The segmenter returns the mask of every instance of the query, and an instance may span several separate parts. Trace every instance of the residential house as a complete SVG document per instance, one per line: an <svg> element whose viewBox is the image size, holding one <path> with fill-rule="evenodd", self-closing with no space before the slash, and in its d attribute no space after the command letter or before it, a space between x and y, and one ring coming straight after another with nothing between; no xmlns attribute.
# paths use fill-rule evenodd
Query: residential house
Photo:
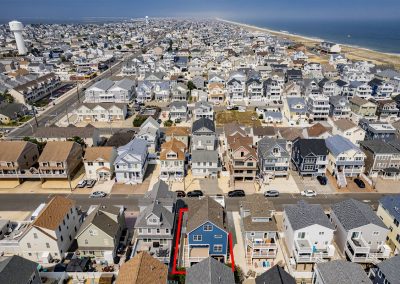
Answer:
<svg viewBox="0 0 400 284"><path fill-rule="evenodd" d="M191 150L215 150L217 145L216 142L215 125L213 121L207 118L201 118L193 122L192 127L192 135L191 140L192 138Z"/></svg>
<svg viewBox="0 0 400 284"><path fill-rule="evenodd" d="M139 208L140 212L135 224L135 242L133 252L134 255L141 251L148 252L160 261L164 263L169 263L172 255L172 242L174 237L175 229L176 201L177 197L175 192L169 190L168 186L164 181L159 180L150 191L146 192L144 197L139 202Z"/></svg>
<svg viewBox="0 0 400 284"><path fill-rule="evenodd" d="M258 160L256 150L253 146L253 139L247 136L243 136L238 133L227 137L227 147L229 160L229 164L230 180L232 184L237 181L254 181L256 177L257 169L257 164Z"/></svg>
<svg viewBox="0 0 400 284"><path fill-rule="evenodd" d="M398 255L397 255L376 264L377 268L371 268L369 273L369 277L372 281L373 284L395 284L399 282L400 276L400 272L398 268L400 264L400 256Z"/></svg>
<svg viewBox="0 0 400 284"><path fill-rule="evenodd" d="M212 284L216 283L221 284L234 284L235 280L234 273L231 268L220 262L216 260L212 257L208 257L200 262L188 268L186 271L185 284Z"/></svg>
<svg viewBox="0 0 400 284"><path fill-rule="evenodd" d="M349 83L348 88L348 89L346 93L347 95L353 97L358 97L367 100L371 98L371 96L372 90L370 85L363 81L355 81L353 80Z"/></svg>
<svg viewBox="0 0 400 284"><path fill-rule="evenodd" d="M114 174L114 162L117 156L116 148L112 147L91 147L86 149L84 158L83 159L85 170L86 178L91 179L103 181L112 179Z"/></svg>
<svg viewBox="0 0 400 284"><path fill-rule="evenodd" d="M283 91L283 85L280 81L270 78L264 81L264 87L263 85L264 91L265 101L270 102L276 101L280 101Z"/></svg>
<svg viewBox="0 0 400 284"><path fill-rule="evenodd" d="M400 195L389 195L382 197L379 201L379 205L376 213L383 222L385 226L389 228L387 243L395 253L395 254L400 252L400 224L399 226L400 218Z"/></svg>
<svg viewBox="0 0 400 284"><path fill-rule="evenodd" d="M85 103L78 107L75 113L76 113L80 121L92 121L90 122L99 121L108 122L122 120L126 119L127 113L127 104L121 103Z"/></svg>
<svg viewBox="0 0 400 284"><path fill-rule="evenodd" d="M365 140L365 131L360 127L348 119L339 119L337 120L333 120L332 123L333 127L332 128L332 135L340 135L348 139L354 144L358 146L359 146L360 142Z"/></svg>
<svg viewBox="0 0 400 284"><path fill-rule="evenodd" d="M89 257L93 258L97 261L106 261L110 264L114 263L115 258L117 255L117 250L121 244L126 244L127 230L123 236L123 232L126 227L124 210L122 207L99 205L95 205L93 210L89 211L87 215L75 237L77 241L78 248L81 257Z"/></svg>
<svg viewBox="0 0 400 284"><path fill-rule="evenodd" d="M334 43L330 42L326 42L324 41L319 44L319 48L323 51L330 54L337 54L341 52L341 48L339 44Z"/></svg>
<svg viewBox="0 0 400 284"><path fill-rule="evenodd" d="M175 139L182 142L186 145L187 149L189 146L189 139L190 133L191 131L189 127L177 127L173 126L165 129L164 133L165 141L168 142L174 139Z"/></svg>
<svg viewBox="0 0 400 284"><path fill-rule="evenodd" d="M71 179L78 172L82 165L82 157L83 153L81 145L75 142L71 141L50 141L46 143L46 144L38 160L39 166L38 170L41 178L43 179L52 178L66 178Z"/></svg>
<svg viewBox="0 0 400 284"><path fill-rule="evenodd" d="M249 102L255 102L255 103L263 101L264 97L264 94L263 83L261 79L257 77L253 77L249 79L248 79L246 83L246 90L248 101Z"/></svg>
<svg viewBox="0 0 400 284"><path fill-rule="evenodd" d="M85 91L85 103L128 103L132 100L135 93L135 82L129 79L125 78L119 81L113 81L109 79L103 79L97 82Z"/></svg>
<svg viewBox="0 0 400 284"><path fill-rule="evenodd" d="M25 141L0 141L0 178L19 178L26 174L25 173L29 175L31 167L32 167L36 164L39 157L39 153L37 145L33 143Z"/></svg>
<svg viewBox="0 0 400 284"><path fill-rule="evenodd" d="M117 151L117 157L114 163L115 169L116 178L116 182L123 183L142 183L144 179L148 164L149 154L146 140L135 138L127 144L118 148Z"/></svg>
<svg viewBox="0 0 400 284"><path fill-rule="evenodd" d="M225 215L223 207L213 199L209 197L204 197L206 198L188 200L188 216L186 226L186 244L184 248L184 262L186 267L189 267L209 257L211 257L222 262L227 262L228 258L228 233L225 226Z"/></svg>
<svg viewBox="0 0 400 284"><path fill-rule="evenodd" d="M327 119L329 115L330 108L329 101L329 97L325 95L319 94L310 94L307 99L308 118L314 121L323 120L327 120Z"/></svg>
<svg viewBox="0 0 400 284"><path fill-rule="evenodd" d="M276 130L275 132L275 127L271 126L253 126L251 135L253 139L253 143L254 145L258 145L258 142L262 139L266 137L271 138L275 138L278 136Z"/></svg>
<svg viewBox="0 0 400 284"><path fill-rule="evenodd" d="M196 120L200 119L201 118L207 118L211 120L214 120L214 117L213 104L207 102L201 101L200 102L196 102L194 107L193 114L194 114L193 119Z"/></svg>
<svg viewBox="0 0 400 284"><path fill-rule="evenodd" d="M246 87L246 83L244 79L244 76L238 76L236 77L232 77L227 83L227 99L228 103L233 104L237 102L242 101L245 99Z"/></svg>
<svg viewBox="0 0 400 284"><path fill-rule="evenodd" d="M316 264L313 276L313 284L324 284L347 283L373 284L372 283L361 265L356 263L352 263L344 260L333 260L333 261L322 263L318 263Z"/></svg>
<svg viewBox="0 0 400 284"><path fill-rule="evenodd" d="M143 103L145 102L149 102L154 98L154 94L153 89L154 91L154 86L152 82L148 81L140 81L136 89L136 101L139 102Z"/></svg>
<svg viewBox="0 0 400 284"><path fill-rule="evenodd" d="M376 112L377 108L376 104L375 104L360 97L356 96L354 96L349 100L350 106L350 108L352 112L351 116L353 121L358 124L358 122L361 118L365 118L371 120L376 118Z"/></svg>
<svg viewBox="0 0 400 284"><path fill-rule="evenodd" d="M27 108L25 105L18 103L7 103L3 100L4 101L1 101L2 97L0 97L0 105L1 103L0 110L0 124L8 124L14 121L17 121L24 116L27 112Z"/></svg>
<svg viewBox="0 0 400 284"><path fill-rule="evenodd" d="M296 204L285 205L283 215L283 228L285 235L285 240L290 256L293 257L297 264L297 268L302 267L305 271L309 271L309 268L312 268L314 263L323 261L325 259L330 259L334 256L335 248L333 244L333 240L335 228L334 227L325 213L321 205L317 204L309 204L304 201L300 201Z"/></svg>
<svg viewBox="0 0 400 284"><path fill-rule="evenodd" d="M135 131L131 130L126 130L128 131L123 131L114 133L112 136L107 139L107 141L104 146L109 147L113 147L117 148L121 146L125 145L135 138Z"/></svg>
<svg viewBox="0 0 400 284"><path fill-rule="evenodd" d="M382 80L377 78L375 78L369 82L368 83L369 86L371 86L371 91L372 91L371 95L374 99L379 100L383 100L390 99L391 96L394 91L394 89L393 85L388 82Z"/></svg>
<svg viewBox="0 0 400 284"><path fill-rule="evenodd" d="M279 139L265 137L258 142L257 152L258 158L258 163L260 174L265 183L268 179L278 177L287 177L290 165L291 157L291 149L290 144L284 139Z"/></svg>
<svg viewBox="0 0 400 284"><path fill-rule="evenodd" d="M177 180L181 181L185 177L186 171L186 151L187 147L184 143L175 139L173 139L168 142L164 142L161 146L160 160L161 164L160 173L160 178L163 180Z"/></svg>
<svg viewBox="0 0 400 284"><path fill-rule="evenodd" d="M187 102L179 101L173 101L169 106L169 119L176 122L181 121L186 121L188 118L188 109Z"/></svg>
<svg viewBox="0 0 400 284"><path fill-rule="evenodd" d="M386 99L388 100L376 100L372 101L377 104L377 110L376 114L379 120L382 121L391 122L397 120L399 115L400 111L397 105L396 101L395 101L391 99Z"/></svg>
<svg viewBox="0 0 400 284"><path fill-rule="evenodd" d="M378 140L387 142L396 139L396 130L390 123L386 123L378 121L370 121L366 119L361 119L359 122L359 126L366 132L365 139L366 140Z"/></svg>
<svg viewBox="0 0 400 284"><path fill-rule="evenodd" d="M218 151L214 150L192 150L191 155L191 163L192 175L195 177L201 177L205 178L208 177L213 178L217 178L219 173L221 170L219 158Z"/></svg>
<svg viewBox="0 0 400 284"><path fill-rule="evenodd" d="M56 196L46 205L31 225L24 233L19 242L21 254L23 257L40 263L49 263L53 260L62 260L70 247L82 222L80 214L73 200L60 196Z"/></svg>
<svg viewBox="0 0 400 284"><path fill-rule="evenodd" d="M330 96L329 99L330 108L329 115L333 120L341 119L350 117L350 111L351 113L350 105L347 98L342 96Z"/></svg>
<svg viewBox="0 0 400 284"><path fill-rule="evenodd" d="M254 266L257 262L257 266L262 266L264 261L272 262L276 258L278 250L278 229L273 215L275 211L272 202L268 201L258 194L252 194L254 195L247 196L245 200L240 202L240 212L242 223L245 254L247 266L248 265Z"/></svg>
<svg viewBox="0 0 400 284"><path fill-rule="evenodd" d="M363 151L349 140L341 135L335 135L324 140L329 151L327 169L330 174L336 178L339 187L345 187L347 184L346 177L357 177L361 175L364 171L364 160L366 156Z"/></svg>
<svg viewBox="0 0 400 284"><path fill-rule="evenodd" d="M389 143L379 140L371 140L367 141L360 142L360 146L366 155L365 164L365 171L368 175L373 176L380 176L383 178L397 178L400 174L400 147L396 147L395 141Z"/></svg>
<svg viewBox="0 0 400 284"><path fill-rule="evenodd" d="M145 140L147 144L148 151L151 156L151 158L155 157L155 153L159 150L160 136L160 125L153 117L149 116L141 126L136 136L137 138Z"/></svg>
<svg viewBox="0 0 400 284"><path fill-rule="evenodd" d="M304 128L303 127L302 136L303 138L312 139L325 139L331 136L330 129L322 124L318 122L310 127Z"/></svg>
<svg viewBox="0 0 400 284"><path fill-rule="evenodd" d="M126 262L120 267L117 279L115 284L146 284L151 283L164 284L168 283L168 268L166 265L154 258L146 252L141 252Z"/></svg>
<svg viewBox="0 0 400 284"><path fill-rule="evenodd" d="M274 265L274 266L256 277L255 280L255 284L275 283L286 284L296 284L296 282L295 278L291 276L288 272L284 270L284 268L278 265Z"/></svg>
<svg viewBox="0 0 400 284"><path fill-rule="evenodd" d="M292 161L300 175L305 176L309 175L314 176L324 176L326 172L326 168L328 163L328 150L324 139L299 139L294 141L292 148Z"/></svg>
<svg viewBox="0 0 400 284"><path fill-rule="evenodd" d="M38 270L38 264L32 261L17 255L6 257L0 257L0 283L4 283L27 284L41 284L43 283Z"/></svg>
<svg viewBox="0 0 400 284"><path fill-rule="evenodd" d="M154 98L156 101L165 102L169 101L171 96L171 94L170 83L167 81L160 81L162 82L157 82L153 84L153 88Z"/></svg>
<svg viewBox="0 0 400 284"><path fill-rule="evenodd" d="M350 261L360 263L376 263L376 261L388 258L391 252L390 247L385 243L389 230L368 204L352 199L348 199L333 205L330 216L332 224L334 224L336 229L335 234L335 241L339 249Z"/></svg>
<svg viewBox="0 0 400 284"><path fill-rule="evenodd" d="M286 102L284 105L284 111L285 116L288 120L291 125L300 124L301 124L308 120L307 117L308 110L307 105L305 98L301 97L286 97Z"/></svg>
<svg viewBox="0 0 400 284"><path fill-rule="evenodd" d="M207 85L208 93L208 101L215 103L220 103L224 102L225 98L226 90L224 84L219 82L209 82L208 87Z"/></svg>

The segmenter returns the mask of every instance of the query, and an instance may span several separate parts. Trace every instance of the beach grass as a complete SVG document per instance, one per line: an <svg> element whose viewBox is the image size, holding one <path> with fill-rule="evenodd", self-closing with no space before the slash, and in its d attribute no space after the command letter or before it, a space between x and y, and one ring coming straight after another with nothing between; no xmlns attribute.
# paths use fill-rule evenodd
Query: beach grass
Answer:
<svg viewBox="0 0 400 284"><path fill-rule="evenodd" d="M259 126L262 124L261 123L256 112L254 111L247 111L243 112L235 111L217 111L215 115L216 117L216 122L217 126L222 126L225 124L233 122L237 122L237 123L249 126Z"/></svg>

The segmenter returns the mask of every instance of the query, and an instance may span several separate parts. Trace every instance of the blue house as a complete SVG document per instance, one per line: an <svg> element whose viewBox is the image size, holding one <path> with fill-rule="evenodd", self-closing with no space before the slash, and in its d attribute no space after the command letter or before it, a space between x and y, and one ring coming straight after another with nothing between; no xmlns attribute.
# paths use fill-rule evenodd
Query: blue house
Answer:
<svg viewBox="0 0 400 284"><path fill-rule="evenodd" d="M225 219L223 207L216 201L208 197L200 199L193 199L188 201L188 218L186 226L187 240L187 246L185 246L185 266L188 267L199 262L208 257L212 257L222 262L226 262L228 253L228 233L225 228Z"/></svg>

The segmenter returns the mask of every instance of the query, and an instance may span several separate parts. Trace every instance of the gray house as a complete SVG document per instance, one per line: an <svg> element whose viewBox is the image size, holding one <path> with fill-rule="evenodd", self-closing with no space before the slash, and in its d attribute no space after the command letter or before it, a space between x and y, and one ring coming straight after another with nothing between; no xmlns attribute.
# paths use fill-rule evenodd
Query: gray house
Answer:
<svg viewBox="0 0 400 284"><path fill-rule="evenodd" d="M41 284L42 282L38 270L38 264L34 262L24 258L20 256L15 255L10 257L0 257L0 283L4 283L27 284Z"/></svg>
<svg viewBox="0 0 400 284"><path fill-rule="evenodd" d="M193 112L194 116L194 120L197 120L201 118L207 118L211 120L215 119L214 118L213 105L209 103L204 101L199 101L201 102L196 102L195 105Z"/></svg>
<svg viewBox="0 0 400 284"><path fill-rule="evenodd" d="M186 121L188 118L188 109L187 102L181 101L173 101L169 106L169 118L174 121L180 120L182 121Z"/></svg>
<svg viewBox="0 0 400 284"><path fill-rule="evenodd" d="M338 247L347 257L351 262L366 263L374 263L380 259L385 259L389 257L391 250L389 246L385 244L387 235L389 231L380 218L375 213L370 206L354 199L348 199L333 205L330 218L336 229L335 234L335 240Z"/></svg>
<svg viewBox="0 0 400 284"><path fill-rule="evenodd" d="M148 150L146 140L136 138L127 144L118 148L117 153L118 155L114 163L116 178L116 182L123 183L142 183L147 169L148 161Z"/></svg>
<svg viewBox="0 0 400 284"><path fill-rule="evenodd" d="M255 282L257 284L275 283L284 284L296 284L296 281L294 277L293 277L280 266L276 265L271 268L267 270L267 271L256 277Z"/></svg>
<svg viewBox="0 0 400 284"><path fill-rule="evenodd" d="M235 284L234 274L231 268L220 262L211 257L209 257L190 267L186 271L186 275L185 284L214 284L216 283L221 284Z"/></svg>
<svg viewBox="0 0 400 284"><path fill-rule="evenodd" d="M170 262L172 247L172 242L175 228L176 198L176 193L169 190L168 186L165 182L160 180L153 186L152 190L146 193L142 200L139 201L139 206L140 212L135 225L135 241L133 254L136 254L141 251L146 251L165 264Z"/></svg>
<svg viewBox="0 0 400 284"><path fill-rule="evenodd" d="M216 141L215 126L213 121L207 118L201 118L193 122L192 129L192 141L191 150L216 150Z"/></svg>
<svg viewBox="0 0 400 284"><path fill-rule="evenodd" d="M76 238L79 250L82 256L87 256L100 261L105 260L109 263L113 263L115 256L116 258L118 246L126 243L127 233L123 235L123 231L126 227L125 222L125 216L123 208L114 206L96 205L91 212L90 211L81 226L75 238Z"/></svg>
<svg viewBox="0 0 400 284"><path fill-rule="evenodd" d="M220 166L218 154L218 151L214 150L210 151L206 150L192 150L191 158L192 166L191 164L193 176L198 177L208 177L217 178L220 170Z"/></svg>
<svg viewBox="0 0 400 284"><path fill-rule="evenodd" d="M371 281L368 277L363 268L360 264L354 263L349 262L344 260L333 260L333 261L322 263L317 263L314 271L312 283L317 284L327 284L348 283L371 284Z"/></svg>
<svg viewBox="0 0 400 284"><path fill-rule="evenodd" d="M149 152L151 157L153 158L155 156L155 152L157 152L159 148L160 138L160 125L154 118L150 116L143 123L140 128L139 132L138 132L136 137L144 140L147 142L148 152Z"/></svg>
<svg viewBox="0 0 400 284"><path fill-rule="evenodd" d="M264 180L265 181L269 179L281 176L285 177L288 176L288 172L291 159L291 154L290 146L285 139L281 139L271 138L265 137L258 142L257 152L258 156L258 161L260 173Z"/></svg>
<svg viewBox="0 0 400 284"><path fill-rule="evenodd" d="M399 271L400 263L400 255L397 255L381 262L376 265L378 267L374 268L371 268L369 274L370 279L372 279L372 283L375 284L396 284L400 283L400 269Z"/></svg>

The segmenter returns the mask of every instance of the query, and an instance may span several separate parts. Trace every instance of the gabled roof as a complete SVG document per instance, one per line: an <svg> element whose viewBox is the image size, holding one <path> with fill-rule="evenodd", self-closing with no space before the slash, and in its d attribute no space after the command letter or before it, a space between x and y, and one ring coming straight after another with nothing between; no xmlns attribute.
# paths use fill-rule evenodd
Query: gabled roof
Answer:
<svg viewBox="0 0 400 284"><path fill-rule="evenodd" d="M290 155L288 151L286 149L286 145L287 143L285 139L278 139L265 137L259 141L258 144L258 154L265 158L272 156L273 156L273 150L276 146L280 149L281 157L289 157Z"/></svg>
<svg viewBox="0 0 400 284"><path fill-rule="evenodd" d="M107 162L114 162L110 160L115 152L115 148L113 147L90 147L86 149L86 150L84 158L84 161L94 161L98 159L101 159L106 161Z"/></svg>
<svg viewBox="0 0 400 284"><path fill-rule="evenodd" d="M109 236L113 238L117 235L119 226L118 222L109 217L108 215L103 212L107 212L107 208L103 208L99 206L89 214L84 221L81 226L77 234L77 236L78 236L84 231L92 224ZM119 209L115 207L117 210Z"/></svg>
<svg viewBox="0 0 400 284"><path fill-rule="evenodd" d="M162 205L156 201L153 202L153 203L149 205L143 210L140 213L135 224L135 227L144 227L165 228L169 228L171 231L174 225L174 214L170 211L168 210ZM162 223L159 225L148 225L147 222L147 218L152 214L156 216L160 219Z"/></svg>
<svg viewBox="0 0 400 284"><path fill-rule="evenodd" d="M348 130L357 126L355 123L348 119L344 118L342 119L334 120L333 122L336 127L342 131L344 131Z"/></svg>
<svg viewBox="0 0 400 284"><path fill-rule="evenodd" d="M348 139L340 135L335 135L330 137L329 137L324 141L326 141L326 145L328 149L335 157L340 154L341 154L350 150L359 151L360 151L360 149Z"/></svg>
<svg viewBox="0 0 400 284"><path fill-rule="evenodd" d="M139 252L136 256L131 259L123 264L120 268L116 282L116 284L147 284L151 283L158 284L163 284L167 283L168 275L168 267L162 263L145 252Z"/></svg>
<svg viewBox="0 0 400 284"><path fill-rule="evenodd" d="M188 205L188 211L187 232L189 233L203 224L207 222L211 222L217 226L224 231L224 211L222 206L216 201L209 197L199 199L191 199L187 201Z"/></svg>
<svg viewBox="0 0 400 284"><path fill-rule="evenodd" d="M191 156L192 160L192 163L203 162L218 162L218 151L214 150L210 151L211 150L192 150Z"/></svg>
<svg viewBox="0 0 400 284"><path fill-rule="evenodd" d="M317 268L324 284L350 283L365 284L370 284L372 283L361 265L357 263L354 263L343 260L334 260L329 262L321 263L317 263Z"/></svg>
<svg viewBox="0 0 400 284"><path fill-rule="evenodd" d="M28 143L32 145L34 145L33 143L25 141L0 141L0 161L6 161L10 162L15 161L19 158L25 148L27 147Z"/></svg>
<svg viewBox="0 0 400 284"><path fill-rule="evenodd" d="M165 181L159 180L153 186L151 190L146 192L144 196L144 199L148 199L147 200L152 202L157 201L161 204L164 205L172 205L176 200L176 193L172 191L169 190L169 187Z"/></svg>
<svg viewBox="0 0 400 284"><path fill-rule="evenodd" d="M369 205L353 199L348 199L341 202L332 205L332 210L335 214L342 225L346 231L352 230L352 229L371 224L387 229L387 228L380 218L378 217Z"/></svg>
<svg viewBox="0 0 400 284"><path fill-rule="evenodd" d="M324 139L300 139L296 142L298 143L301 156L304 157L310 154L321 155L328 155L328 150Z"/></svg>
<svg viewBox="0 0 400 284"><path fill-rule="evenodd" d="M201 129L203 127L207 129L211 132L215 132L215 125L213 121L207 118L201 118L193 122L192 127L192 133L194 133Z"/></svg>
<svg viewBox="0 0 400 284"><path fill-rule="evenodd" d="M186 276L185 283L188 284L235 284L234 274L231 269L231 268L220 262L211 257L209 257L190 267L186 271Z"/></svg>
<svg viewBox="0 0 400 284"><path fill-rule="evenodd" d="M318 137L323 134L327 132L328 132L328 130L325 126L320 123L317 123L312 126L307 128L307 132L309 137Z"/></svg>
<svg viewBox="0 0 400 284"><path fill-rule="evenodd" d="M20 256L15 255L10 257L0 258L0 283L16 283L14 284L23 283L28 283L31 278L33 273L37 270L38 264L34 262L24 258Z"/></svg>
<svg viewBox="0 0 400 284"><path fill-rule="evenodd" d="M385 279L391 284L400 284L400 268L399 270L400 264L400 255L399 255L392 257L383 261L378 263L377 265L380 271L385 275Z"/></svg>
<svg viewBox="0 0 400 284"><path fill-rule="evenodd" d="M308 227L317 224L323 226L332 230L334 230L334 227L325 213L321 205L319 204L309 204L304 201L300 201L296 204L284 205L284 210L291 225L294 231Z"/></svg>
<svg viewBox="0 0 400 284"><path fill-rule="evenodd" d="M379 201L381 205L389 214L395 218L395 219L400 221L400 195L388 195L390 196L385 196L380 199Z"/></svg>
<svg viewBox="0 0 400 284"><path fill-rule="evenodd" d="M255 283L258 284L296 284L296 282L294 278L280 266L276 265L255 278Z"/></svg>

